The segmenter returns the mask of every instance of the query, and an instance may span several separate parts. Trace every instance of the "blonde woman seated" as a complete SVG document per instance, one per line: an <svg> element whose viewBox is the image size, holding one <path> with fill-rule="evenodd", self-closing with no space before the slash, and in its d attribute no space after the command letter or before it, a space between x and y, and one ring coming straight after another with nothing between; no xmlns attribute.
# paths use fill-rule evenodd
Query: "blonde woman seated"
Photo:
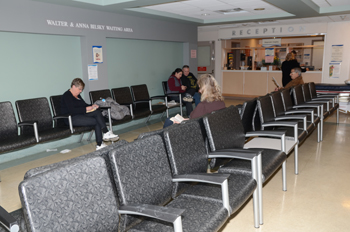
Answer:
<svg viewBox="0 0 350 232"><path fill-rule="evenodd" d="M197 118L198 118L206 114L225 108L224 98L223 97L219 86L217 82L213 76L209 74L202 74L198 80L199 91L201 94L201 101L191 113L189 118L185 119L186 120ZM171 118L167 118L164 124L163 128L167 127L173 124L174 122L169 119Z"/></svg>

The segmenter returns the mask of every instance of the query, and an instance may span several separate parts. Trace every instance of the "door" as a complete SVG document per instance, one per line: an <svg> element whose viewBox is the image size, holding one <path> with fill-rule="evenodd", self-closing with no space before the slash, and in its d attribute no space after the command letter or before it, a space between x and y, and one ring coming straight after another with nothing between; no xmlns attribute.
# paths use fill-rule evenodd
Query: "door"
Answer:
<svg viewBox="0 0 350 232"><path fill-rule="evenodd" d="M198 75L207 73L214 74L215 60L215 42L213 41L208 41L204 42L198 42Z"/></svg>

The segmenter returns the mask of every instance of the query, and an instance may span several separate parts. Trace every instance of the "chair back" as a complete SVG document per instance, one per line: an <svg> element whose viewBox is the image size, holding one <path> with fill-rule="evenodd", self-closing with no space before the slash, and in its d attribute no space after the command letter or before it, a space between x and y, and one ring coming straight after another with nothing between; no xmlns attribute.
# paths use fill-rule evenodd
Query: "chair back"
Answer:
<svg viewBox="0 0 350 232"><path fill-rule="evenodd" d="M163 81L162 84L162 86L164 94L165 96L167 94L167 90L168 86L167 85L167 81Z"/></svg>
<svg viewBox="0 0 350 232"><path fill-rule="evenodd" d="M309 85L309 87L312 99L313 98L317 98L317 96L316 87L314 82L310 82Z"/></svg>
<svg viewBox="0 0 350 232"><path fill-rule="evenodd" d="M145 101L150 99L150 98L147 86L146 84L141 84L143 85L138 85L132 86L130 87L133 99L133 101ZM139 103L135 105L135 108L149 108L149 103L145 103L147 102L143 103Z"/></svg>
<svg viewBox="0 0 350 232"><path fill-rule="evenodd" d="M111 89L112 94L113 98L117 103L126 105L127 104L132 104L133 101L132 98L131 94L130 89L129 87L123 87L119 88L115 88Z"/></svg>
<svg viewBox="0 0 350 232"><path fill-rule="evenodd" d="M16 105L18 116L20 122L31 121L29 122L37 121L38 127L38 132L48 130L53 128L53 124L52 117L49 104L47 98L42 97L40 98L21 100L16 101ZM33 135L34 131L32 126L21 126L21 134L28 135Z"/></svg>
<svg viewBox="0 0 350 232"><path fill-rule="evenodd" d="M255 111L257 103L257 99L255 97L253 100L247 101L243 103L241 111L241 118L245 133L248 132L255 130L253 128L254 121L253 123L253 120Z"/></svg>
<svg viewBox="0 0 350 232"><path fill-rule="evenodd" d="M107 99L105 98L111 97L112 99L111 91L108 89L102 89L104 90L100 90L90 91L89 94L90 99L91 103L92 104L98 100L103 99Z"/></svg>
<svg viewBox="0 0 350 232"><path fill-rule="evenodd" d="M118 203L115 195L113 191L113 185L107 170L105 161L102 157L96 156L73 162L40 174L22 181L19 186L19 192L24 212L24 216L31 231L35 232L42 231L84 231L88 232L103 231L118 231L119 218L118 211Z"/></svg>
<svg viewBox="0 0 350 232"><path fill-rule="evenodd" d="M61 101L62 95L58 95L54 96L50 96L51 108L54 116L62 115L61 114ZM56 119L55 122L55 127L64 127L68 126L64 123L64 119Z"/></svg>
<svg viewBox="0 0 350 232"><path fill-rule="evenodd" d="M304 95L303 94L302 87L301 85L297 85L297 86L292 87L292 91L294 99L294 101L295 105L299 105L305 103Z"/></svg>
<svg viewBox="0 0 350 232"><path fill-rule="evenodd" d="M271 122L274 121L275 116L273 106L271 99L269 95L267 95L258 98L257 103L259 114L260 119L261 123Z"/></svg>
<svg viewBox="0 0 350 232"><path fill-rule="evenodd" d="M145 138L136 140L133 142L117 148L109 153L109 157L111 164L118 195L119 201L121 205L136 204L140 203L144 204L159 205L163 205L171 200L173 184L171 171L164 144L162 138L158 135L154 135ZM124 227L128 225L139 217L126 215Z"/></svg>
<svg viewBox="0 0 350 232"><path fill-rule="evenodd" d="M275 116L281 116L285 115L285 109L284 109L282 97L280 92L278 91L271 93L270 97L273 104L273 108L274 110Z"/></svg>
<svg viewBox="0 0 350 232"><path fill-rule="evenodd" d="M293 109L293 105L292 98L290 94L290 90L289 88L287 89L283 89L280 93L282 98L284 110L286 111L291 110Z"/></svg>
<svg viewBox="0 0 350 232"><path fill-rule="evenodd" d="M5 102L0 102L0 136L1 140L17 137L18 135L18 129L16 120L15 116L11 102L7 101Z"/></svg>
<svg viewBox="0 0 350 232"><path fill-rule="evenodd" d="M194 120L191 120L185 124L181 124L172 126L167 128L167 130L164 130L164 139L171 168L173 176L186 174L203 173L207 172L208 163L207 152L201 131L201 129L198 121ZM176 197L183 189L188 187L188 184L179 184L177 181L174 185L173 197Z"/></svg>
<svg viewBox="0 0 350 232"><path fill-rule="evenodd" d="M310 84L306 83L302 85L302 89L304 96L306 102L311 101L312 101L311 95L309 87L309 85Z"/></svg>
<svg viewBox="0 0 350 232"><path fill-rule="evenodd" d="M238 109L234 105L229 107L215 112L206 116L203 120L209 142L210 150L213 151L224 149L235 148L243 148L245 137L244 128L241 121Z"/></svg>

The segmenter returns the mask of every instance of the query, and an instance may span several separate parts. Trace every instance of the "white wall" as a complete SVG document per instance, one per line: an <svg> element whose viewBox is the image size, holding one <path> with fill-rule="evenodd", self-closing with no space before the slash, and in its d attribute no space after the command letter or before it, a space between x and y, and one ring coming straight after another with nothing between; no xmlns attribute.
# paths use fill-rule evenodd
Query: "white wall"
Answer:
<svg viewBox="0 0 350 232"><path fill-rule="evenodd" d="M350 51L350 29L349 31L350 26L350 22L340 22L336 23L328 23L327 34L325 41L324 54L324 60L322 78L322 83L341 83L343 84L345 80L349 79L349 69L350 55L349 57ZM339 45L343 43L343 62L341 62L341 69L339 78L329 78L329 63L331 62L332 50L332 45Z"/></svg>

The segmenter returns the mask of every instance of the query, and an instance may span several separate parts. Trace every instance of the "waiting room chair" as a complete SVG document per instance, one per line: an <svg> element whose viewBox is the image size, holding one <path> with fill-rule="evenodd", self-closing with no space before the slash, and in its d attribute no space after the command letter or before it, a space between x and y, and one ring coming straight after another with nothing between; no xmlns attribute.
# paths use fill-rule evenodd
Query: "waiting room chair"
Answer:
<svg viewBox="0 0 350 232"><path fill-rule="evenodd" d="M164 139L166 146L173 177L176 177L184 175L188 177L198 175L202 176L205 175L211 176L214 174L207 174L208 159L207 152L201 131L201 129L198 121L194 120L191 120L183 124L171 126L164 131ZM256 191L258 174L257 157L261 152L252 152L249 154L248 152L244 154L244 159L250 160L252 169L252 173L242 173L238 172L231 174L228 179L228 189L230 212L232 214L236 212L247 200L251 196L253 195L254 226L258 229L259 225L258 195ZM222 196L220 193L220 186L214 185L209 185L205 183L199 183L193 186L184 185L175 181L173 191L173 198L174 198L181 193L182 196L187 195L202 198L204 197L209 199L222 200ZM232 157L228 153L222 156L226 158L238 158L238 153L232 153Z"/></svg>
<svg viewBox="0 0 350 232"><path fill-rule="evenodd" d="M152 104L153 99L154 100L161 100L165 102L165 96L161 95L150 97L146 83L141 85L135 85L130 87L133 99L134 107L135 109L142 108L148 108L151 112L151 114L155 114L162 113L161 118L168 109L167 106L160 104ZM147 118L146 123L149 119L151 115Z"/></svg>
<svg viewBox="0 0 350 232"><path fill-rule="evenodd" d="M115 88L111 89L112 95L115 101L122 105L125 105L129 107L132 119L138 119L140 118L149 117L150 114L151 116L151 112L149 108L143 108L139 107L135 108L133 102L132 96L129 87L123 87L119 88Z"/></svg>
<svg viewBox="0 0 350 232"><path fill-rule="evenodd" d="M32 126L23 125L23 123L37 123L38 132L37 142L44 142L57 139L61 139L69 136L73 133L73 128L69 117L70 125L69 129L57 127L53 128L53 120L63 117L60 116L52 117L49 104L47 98L43 97L41 98L29 99L16 101L16 107L21 129L20 132L21 135L32 135L36 133Z"/></svg>
<svg viewBox="0 0 350 232"><path fill-rule="evenodd" d="M176 106L180 107L180 113L182 117L183 115L183 106L182 101L181 94L173 93L167 93L167 81L163 81L162 84L163 91L165 96L165 104L169 110L169 108L178 107ZM179 97L179 103L173 104L169 104L169 99L167 98L172 96L177 97ZM169 117L169 114L167 109L167 117Z"/></svg>
<svg viewBox="0 0 350 232"><path fill-rule="evenodd" d="M61 116L69 116L67 115L62 115L61 112L61 101L62 95L56 95L54 96L50 96L50 98L51 106L54 117ZM95 128L86 126L76 127L73 126L73 133L76 134L81 134L81 136L79 141L80 143L83 139L84 133L86 132L90 132L88 139L89 142L91 138ZM58 118L54 120L54 127L66 128L68 127L64 121L64 119L62 118Z"/></svg>
<svg viewBox="0 0 350 232"><path fill-rule="evenodd" d="M193 181L193 179L182 176L178 178L172 178L171 169L162 138L158 135L153 135L143 139L139 139L122 147L117 148L109 154L112 165L120 203L121 206L150 204L157 206L163 206L185 210L182 214L182 221L183 231L199 231L203 232L210 231L218 231L228 218L228 210L224 207L222 202L186 195L181 195L171 201L172 197L173 181ZM157 220L145 219L127 216L122 225L122 231L172 231L172 224L168 223L163 223ZM138 223L129 230L128 226L136 221Z"/></svg>
<svg viewBox="0 0 350 232"><path fill-rule="evenodd" d="M17 124L15 116L11 102L7 101L5 102L0 102L0 153L3 153L15 150L33 145L37 143L36 138L33 133L28 135L18 135L18 126L26 125L30 125L34 131L38 131L37 127L37 123L30 123L24 122Z"/></svg>

